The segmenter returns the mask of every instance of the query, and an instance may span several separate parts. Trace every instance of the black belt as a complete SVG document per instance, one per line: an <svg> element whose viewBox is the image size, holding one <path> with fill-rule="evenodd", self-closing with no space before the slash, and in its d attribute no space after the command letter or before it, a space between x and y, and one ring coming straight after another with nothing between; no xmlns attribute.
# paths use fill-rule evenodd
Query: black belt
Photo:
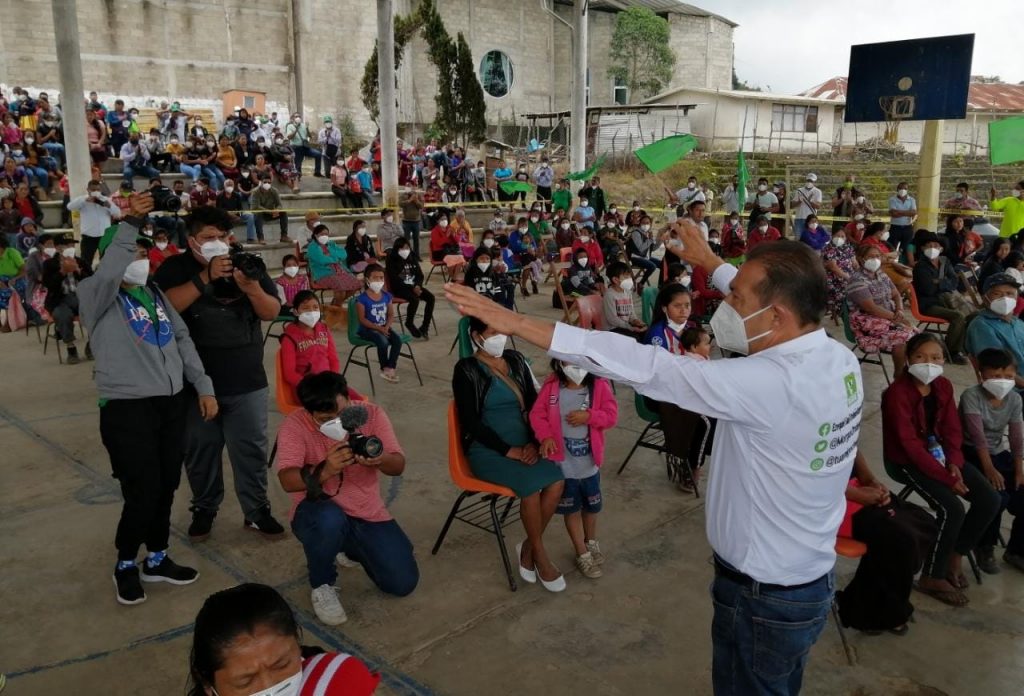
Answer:
<svg viewBox="0 0 1024 696"><path fill-rule="evenodd" d="M778 591L797 590L809 587L819 582L823 576L811 581L805 583L794 585L783 585L759 582L747 575L727 565L716 555L713 559L716 575L720 575L732 581L745 587L749 587L757 583L761 589L772 591Z"/></svg>

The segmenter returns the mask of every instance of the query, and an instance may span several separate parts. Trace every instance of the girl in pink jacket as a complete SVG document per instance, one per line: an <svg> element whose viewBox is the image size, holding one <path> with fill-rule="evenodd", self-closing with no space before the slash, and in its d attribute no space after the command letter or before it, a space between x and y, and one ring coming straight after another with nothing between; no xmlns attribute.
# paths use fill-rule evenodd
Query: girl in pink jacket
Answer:
<svg viewBox="0 0 1024 696"><path fill-rule="evenodd" d="M618 412L617 403L609 383L604 379L590 374L582 368L552 360L552 373L546 380L530 413L530 422L540 446L540 455L560 464L565 478L564 492L556 510L562 515L576 554L576 565L584 576L591 578L601 577L604 558L596 538L596 516L602 506L599 469L604 459L605 431L616 425Z"/></svg>

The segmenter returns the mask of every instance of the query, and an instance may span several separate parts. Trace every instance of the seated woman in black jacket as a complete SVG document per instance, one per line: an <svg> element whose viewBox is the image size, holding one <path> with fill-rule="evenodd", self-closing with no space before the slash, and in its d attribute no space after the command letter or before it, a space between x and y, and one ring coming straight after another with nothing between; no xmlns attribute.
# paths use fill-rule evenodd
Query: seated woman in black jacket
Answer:
<svg viewBox="0 0 1024 696"><path fill-rule="evenodd" d="M375 249L367 233L366 222L362 220L356 220L353 225L353 232L347 237L345 248L347 255L347 264L354 274L362 272L368 264L378 262Z"/></svg>
<svg viewBox="0 0 1024 696"><path fill-rule="evenodd" d="M539 579L546 589L556 592L565 590L565 580L548 555L543 543L543 533L555 512L562 494L564 482L560 467L551 461L540 458L538 446L526 417L537 398L537 386L524 356L513 350L505 350L506 336L491 329L477 318L470 320L470 337L477 350L473 356L460 360L454 368L453 391L466 454L473 474L479 479L510 488L520 499L520 515L528 539L517 547L520 576L530 584Z"/></svg>
<svg viewBox="0 0 1024 696"><path fill-rule="evenodd" d="M503 271L507 270L501 262L500 249L496 246L489 248L482 246L477 248L466 270L463 283L495 301L510 309L514 306L513 299L514 285ZM503 270L499 274L499 268Z"/></svg>
<svg viewBox="0 0 1024 696"><path fill-rule="evenodd" d="M429 329L434 309L435 299L432 293L424 287L424 277L419 258L412 249L408 240L404 237L399 237L393 243L387 258L386 273L389 289L392 295L408 302L405 321L406 327L411 335L417 338L429 339ZM415 317L420 301L425 305L421 328L415 327Z"/></svg>

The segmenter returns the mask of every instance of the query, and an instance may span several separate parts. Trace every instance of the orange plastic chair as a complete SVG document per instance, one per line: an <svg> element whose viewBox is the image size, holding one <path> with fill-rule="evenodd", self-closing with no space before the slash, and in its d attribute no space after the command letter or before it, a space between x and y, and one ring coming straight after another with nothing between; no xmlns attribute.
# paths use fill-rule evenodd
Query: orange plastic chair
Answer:
<svg viewBox="0 0 1024 696"><path fill-rule="evenodd" d="M449 473L452 481L461 491L444 524L431 553L437 554L454 520L458 520L494 535L498 543L510 590L515 592L517 588L502 528L518 520L518 508L511 516L512 508L518 502L515 493L509 488L478 479L473 476L464 449L455 403L452 399L447 410L448 429ZM464 501L477 495L483 496L463 508ZM503 510L499 513L497 509L498 502L504 502Z"/></svg>
<svg viewBox="0 0 1024 696"><path fill-rule="evenodd" d="M859 559L867 553L868 549L867 545L859 541L849 537L837 536L835 547L836 555L851 559ZM839 615L837 602L833 599L832 608L833 618L839 634L848 663L851 667L856 664L856 656L846 637Z"/></svg>
<svg viewBox="0 0 1024 696"><path fill-rule="evenodd" d="M935 333L943 335L948 324L948 320L923 314L920 308L915 290L913 285L908 285L907 290L909 295L911 312L912 316L919 322L919 328L926 331L933 325Z"/></svg>
<svg viewBox="0 0 1024 696"><path fill-rule="evenodd" d="M603 298L599 295L590 295L577 298L575 305L578 312L578 327L586 329L605 330L605 325L603 311Z"/></svg>
<svg viewBox="0 0 1024 696"><path fill-rule="evenodd" d="M565 263L570 263L572 260L572 247L561 247L559 250L559 258L560 262Z"/></svg>

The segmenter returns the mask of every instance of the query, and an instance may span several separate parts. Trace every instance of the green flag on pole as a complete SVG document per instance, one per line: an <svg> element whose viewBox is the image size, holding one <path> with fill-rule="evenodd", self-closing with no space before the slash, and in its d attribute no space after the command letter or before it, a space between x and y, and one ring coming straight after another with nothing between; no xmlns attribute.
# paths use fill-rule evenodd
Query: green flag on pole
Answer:
<svg viewBox="0 0 1024 696"><path fill-rule="evenodd" d="M534 189L528 182L520 181L504 181L499 183L499 185L503 191L508 194L513 194L519 192L532 193Z"/></svg>
<svg viewBox="0 0 1024 696"><path fill-rule="evenodd" d="M688 133L683 135L673 135L636 150L634 154L647 168L651 173L656 174L673 165L698 145L696 138Z"/></svg>
<svg viewBox="0 0 1024 696"><path fill-rule="evenodd" d="M566 175L566 178L570 180L575 180L584 181L593 177L603 164L606 158L606 155L601 155L591 166L591 167L579 172L573 172Z"/></svg>
<svg viewBox="0 0 1024 696"><path fill-rule="evenodd" d="M738 153L737 164L737 187L736 194L738 205L740 212L744 209L746 201L747 187L749 180L749 173L746 165L744 152L741 149Z"/></svg>
<svg viewBox="0 0 1024 696"><path fill-rule="evenodd" d="M1024 161L1024 117L1015 117L989 122L989 139L990 161L991 165L998 165Z"/></svg>

